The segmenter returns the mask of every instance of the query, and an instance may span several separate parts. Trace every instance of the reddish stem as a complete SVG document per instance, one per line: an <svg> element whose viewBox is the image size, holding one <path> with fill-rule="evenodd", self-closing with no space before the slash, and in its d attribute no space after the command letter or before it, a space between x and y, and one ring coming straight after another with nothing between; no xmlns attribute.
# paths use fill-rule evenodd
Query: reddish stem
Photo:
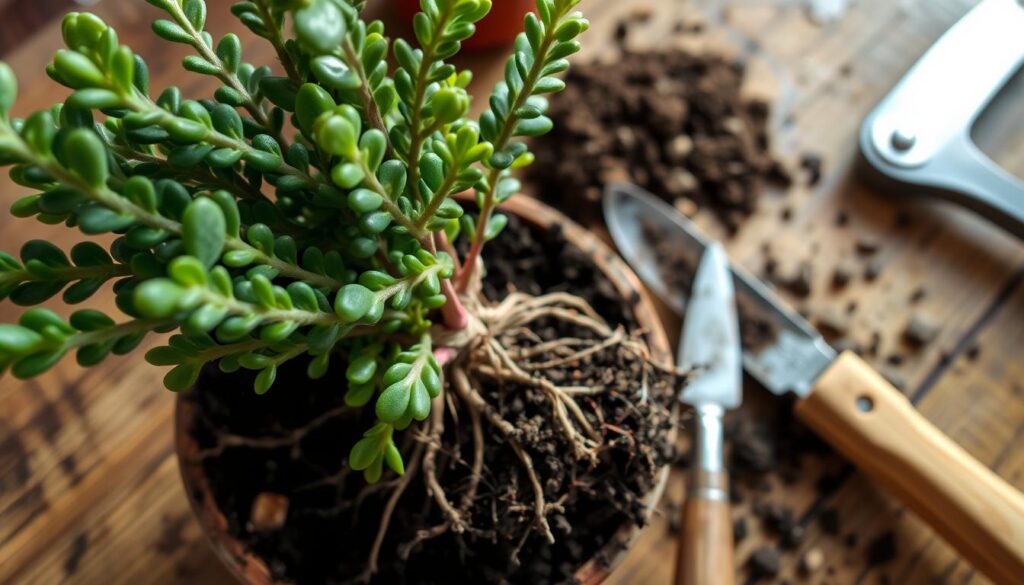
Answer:
<svg viewBox="0 0 1024 585"><path fill-rule="evenodd" d="M434 356L441 367L443 367L453 360L457 356L458 352L454 348L448 347L438 347L433 350Z"/></svg>
<svg viewBox="0 0 1024 585"><path fill-rule="evenodd" d="M450 330L461 330L466 328L469 323L469 318L468 313L464 305L459 298L458 294L451 280L445 278L442 282L442 292L447 298L447 302L443 305L441 309L444 325Z"/></svg>

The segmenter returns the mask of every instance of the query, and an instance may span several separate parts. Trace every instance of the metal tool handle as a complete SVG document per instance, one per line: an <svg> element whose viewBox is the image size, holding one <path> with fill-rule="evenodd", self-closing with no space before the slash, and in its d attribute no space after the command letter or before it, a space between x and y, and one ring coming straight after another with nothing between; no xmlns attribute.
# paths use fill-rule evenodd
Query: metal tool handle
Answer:
<svg viewBox="0 0 1024 585"><path fill-rule="evenodd" d="M730 511L728 477L723 460L723 434L722 423L723 409L716 405L697 406L697 415L693 425L694 435L694 456L688 480L687 499L683 506L675 584L680 585L733 585L735 578L732 523Z"/></svg>
<svg viewBox="0 0 1024 585"><path fill-rule="evenodd" d="M1024 63L1024 8L1015 0L985 0L959 21L937 41L865 120L861 128L860 147L863 166L868 176L890 191L908 184L923 193L947 199L966 206L999 224L1012 233L1024 238L1024 183L1001 168L975 146L969 132L979 116L999 91Z"/></svg>
<svg viewBox="0 0 1024 585"><path fill-rule="evenodd" d="M1018 585L1024 577L1024 495L983 465L924 418L900 392L854 353L844 352L819 380L812 394L796 404L796 415L882 487L888 490L933 527L976 568L997 583Z"/></svg>

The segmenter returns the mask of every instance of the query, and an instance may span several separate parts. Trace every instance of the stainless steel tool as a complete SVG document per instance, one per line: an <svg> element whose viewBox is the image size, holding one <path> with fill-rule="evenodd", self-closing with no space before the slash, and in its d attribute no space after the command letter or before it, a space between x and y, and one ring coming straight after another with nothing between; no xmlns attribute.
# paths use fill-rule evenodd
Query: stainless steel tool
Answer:
<svg viewBox="0 0 1024 585"><path fill-rule="evenodd" d="M1024 64L1024 6L1017 0L984 0L945 33L864 120L860 133L861 167L867 177L889 192L914 192L946 199L969 208L1024 239L1024 182L999 166L977 146L971 137L972 129L981 114Z"/></svg>
<svg viewBox="0 0 1024 585"><path fill-rule="evenodd" d="M905 397L852 351L838 355L802 317L790 310L757 279L733 265L736 294L774 319L779 331L776 341L755 352L743 351L743 368L769 391L776 394L796 393L795 415L932 526L975 567L997 583L1019 584L1024 573L1024 496L960 447L919 414ZM682 308L686 301L681 292L669 289L662 279L652 243L644 238L645 226L650 226L673 244L699 255L709 243L696 226L672 207L633 185L617 185L608 187L604 199L605 220L620 251L650 288L675 308Z"/></svg>
<svg viewBox="0 0 1024 585"><path fill-rule="evenodd" d="M722 418L726 410L738 407L741 403L742 375L740 339L733 285L727 257L721 245L714 241L704 252L694 280L680 339L677 363L695 373L681 393L680 400L693 407L696 416L690 427L694 438L693 456L687 488L687 499L683 507L676 575L676 585L730 585L734 582L733 541L732 522L729 509L728 476L724 463Z"/></svg>

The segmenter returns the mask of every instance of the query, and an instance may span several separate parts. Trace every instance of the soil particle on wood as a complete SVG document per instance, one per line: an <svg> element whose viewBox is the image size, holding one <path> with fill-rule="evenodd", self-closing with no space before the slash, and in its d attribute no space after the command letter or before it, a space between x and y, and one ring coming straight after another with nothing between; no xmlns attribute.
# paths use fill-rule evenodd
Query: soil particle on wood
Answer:
<svg viewBox="0 0 1024 585"><path fill-rule="evenodd" d="M833 507L830 507L823 510L819 516L818 521L825 533L834 536L838 535L841 530L841 523L839 514L837 509Z"/></svg>
<svg viewBox="0 0 1024 585"><path fill-rule="evenodd" d="M81 532L72 541L70 550L65 560L64 567L64 574L69 577L75 574L77 571L82 559L88 550L89 541L87 532Z"/></svg>
<svg viewBox="0 0 1024 585"><path fill-rule="evenodd" d="M749 530L747 518L743 516L738 516L733 522L733 532L734 542L738 543L744 540L749 535Z"/></svg>
<svg viewBox="0 0 1024 585"><path fill-rule="evenodd" d="M920 311L915 311L911 316L903 332L903 338L912 348L919 349L930 344L937 338L941 328L937 322L928 314Z"/></svg>
<svg viewBox="0 0 1024 585"><path fill-rule="evenodd" d="M833 272L831 281L833 288L838 289L844 288L849 283L853 276L854 268L847 262L841 261L833 268Z"/></svg>
<svg viewBox="0 0 1024 585"><path fill-rule="evenodd" d="M781 567L781 554L778 549L770 545L764 545L752 552L748 561L751 570L755 577L760 578L772 578L778 575Z"/></svg>
<svg viewBox="0 0 1024 585"><path fill-rule="evenodd" d="M895 534L891 531L887 531L870 542L866 551L867 557L867 561L870 566L876 566L884 564L894 560L897 556L898 549Z"/></svg>
<svg viewBox="0 0 1024 585"><path fill-rule="evenodd" d="M807 185L812 186L817 185L820 181L822 174L822 160L821 156L813 153L804 153L801 157L800 162L800 166L807 174Z"/></svg>
<svg viewBox="0 0 1024 585"><path fill-rule="evenodd" d="M809 576L815 573L821 569L825 562L825 556L822 550L818 547L814 547L805 552L801 557L800 566L800 570L805 576Z"/></svg>
<svg viewBox="0 0 1024 585"><path fill-rule="evenodd" d="M573 572L594 555L610 563L614 552L601 552L605 546L625 547L614 534L620 526L642 524L646 517L643 497L654 487L659 469L674 455L666 439L673 422L667 407L672 401L673 383L651 372L646 402L642 398L640 365L612 348L546 372L556 382L577 375L576 385L603 386L609 390L587 398L584 413L590 423L608 436L596 465L573 459L567 441L550 418L550 403L532 387L485 385L479 391L520 431L521 447L531 456L548 502L560 501L565 510L549 516L557 540L552 545L534 531L533 512L519 502L529 501L530 485L517 456L502 436L486 426L483 480L468 512L469 530L458 535L450 531L409 548L407 562L398 557L400 549L445 519L418 476L399 500L382 547L375 583L553 583L571 580ZM348 449L373 422L373 409L345 409L337 381L345 377L335 369L319 380L307 379L304 362L297 359L281 367L276 390L258 397L251 394L252 376L245 373L225 374L214 368L205 371L199 385L203 389L187 396L198 407L191 431L201 449L214 449L225 434L247 437L285 436L295 428L310 428L297 443L274 448L228 448L201 461L214 499L227 519L227 531L267 564L273 577L303 585L347 582L362 572L395 478L386 476L376 488L368 488L360 475L347 470ZM488 268L484 294L497 301L514 288L533 294L569 290L587 300L610 324L636 328L629 305L580 251L570 247L558 227L544 232L529 230L512 216L506 233L483 251ZM474 444L466 412L457 421L447 414L436 470L450 498L460 498L468 480ZM278 530L250 531L254 500L266 492L288 497L288 514ZM532 333L542 339L592 336L589 329L540 320ZM416 446L414 428L399 437L403 451ZM517 565L509 560L521 538L525 538ZM310 424L330 411L338 414L317 425Z"/></svg>
<svg viewBox="0 0 1024 585"><path fill-rule="evenodd" d="M535 164L530 167L528 181L541 198L579 213L593 208L607 182L627 180L672 203L683 199L710 211L732 232L754 211L766 182L789 184L789 174L769 151L768 104L741 96L745 65L712 53L695 54L676 48L637 52L624 48L615 61L575 64L568 74L566 91L552 98L549 114L559 131L534 141ZM617 29L616 39L620 41L628 35L629 21L622 21Z"/></svg>
<svg viewBox="0 0 1024 585"><path fill-rule="evenodd" d="M884 262L881 257L875 256L868 263L864 271L864 277L866 281L871 282L875 281L881 273L884 267Z"/></svg>

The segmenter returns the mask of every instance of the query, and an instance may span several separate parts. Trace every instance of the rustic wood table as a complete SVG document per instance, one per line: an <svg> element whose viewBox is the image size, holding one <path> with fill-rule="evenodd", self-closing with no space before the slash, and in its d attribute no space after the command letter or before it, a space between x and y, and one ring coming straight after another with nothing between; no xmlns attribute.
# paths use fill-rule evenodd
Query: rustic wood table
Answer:
<svg viewBox="0 0 1024 585"><path fill-rule="evenodd" d="M868 359L900 381L919 410L981 461L1018 487L1024 487L1024 251L1023 244L973 215L946 205L872 191L852 176L858 126L871 107L940 34L972 6L972 0L859 0L837 21L823 25L809 20L802 0L766 2L740 0L710 12L708 33L753 52L775 101L777 147L784 152L816 151L825 159L823 179L816 186L762 199L760 210L727 245L734 260L760 271L766 241L783 263L807 261L815 265L813 294L798 304L813 315L842 309L855 300L851 335L864 345L878 331L882 350ZM0 383L0 584L228 583L230 579L204 541L181 486L172 443L173 396L160 387L161 373L136 358L114 358L87 372L68 359L42 377L25 383L5 376ZM772 485L766 498L794 509L807 534L795 552L783 555L778 583L987 583L917 518L855 471L824 492L814 485L819 475L811 468L791 486ZM150 63L154 88L177 83L188 97L209 95L210 79L184 74L178 63L184 52L155 38L148 28L157 11L140 0L102 2L94 8ZM67 93L46 78L42 70L61 41L56 19L4 56L18 73L22 86L17 115L62 99ZM670 584L675 544L664 517L658 516L610 581L614 584ZM830 266L854 255L855 240L868 236L880 242L881 274L870 282L859 276L840 292L829 288ZM68 249L80 234L0 214L0 249L16 252L22 241L42 237ZM584 6L592 20L591 51L600 51L614 24L639 4L617 0L587 0ZM643 3L656 12L641 37L648 43L667 42L674 22L692 9L668 0ZM942 326L938 339L914 353L901 346L901 334L912 311L925 311ZM743 560L775 537L756 527L739 544L736 556L741 582L751 575ZM1024 165L1024 132L1016 132L1000 149L999 162L1019 173ZM898 556L883 564L868 563L867 543L891 532ZM209 29L217 33L240 29L227 13L228 2L211 2ZM816 548L824 553L826 566L809 578L799 572L800 553ZM246 35L245 58L257 62L271 60L269 47ZM826 509L837 510L844 528L839 536L823 531L818 516ZM3 208L22 192L5 178L0 183ZM489 87L497 67L479 69L480 87ZM15 320L19 310L6 304L0 310L1 320ZM849 214L849 225L838 228L833 219L840 210ZM668 498L681 500L681 483L675 478ZM111 294L99 294L96 303L113 310ZM899 365L886 362L893 350L908 356ZM913 223L901 227L896 216L908 212ZM920 288L926 295L911 306L911 298Z"/></svg>

